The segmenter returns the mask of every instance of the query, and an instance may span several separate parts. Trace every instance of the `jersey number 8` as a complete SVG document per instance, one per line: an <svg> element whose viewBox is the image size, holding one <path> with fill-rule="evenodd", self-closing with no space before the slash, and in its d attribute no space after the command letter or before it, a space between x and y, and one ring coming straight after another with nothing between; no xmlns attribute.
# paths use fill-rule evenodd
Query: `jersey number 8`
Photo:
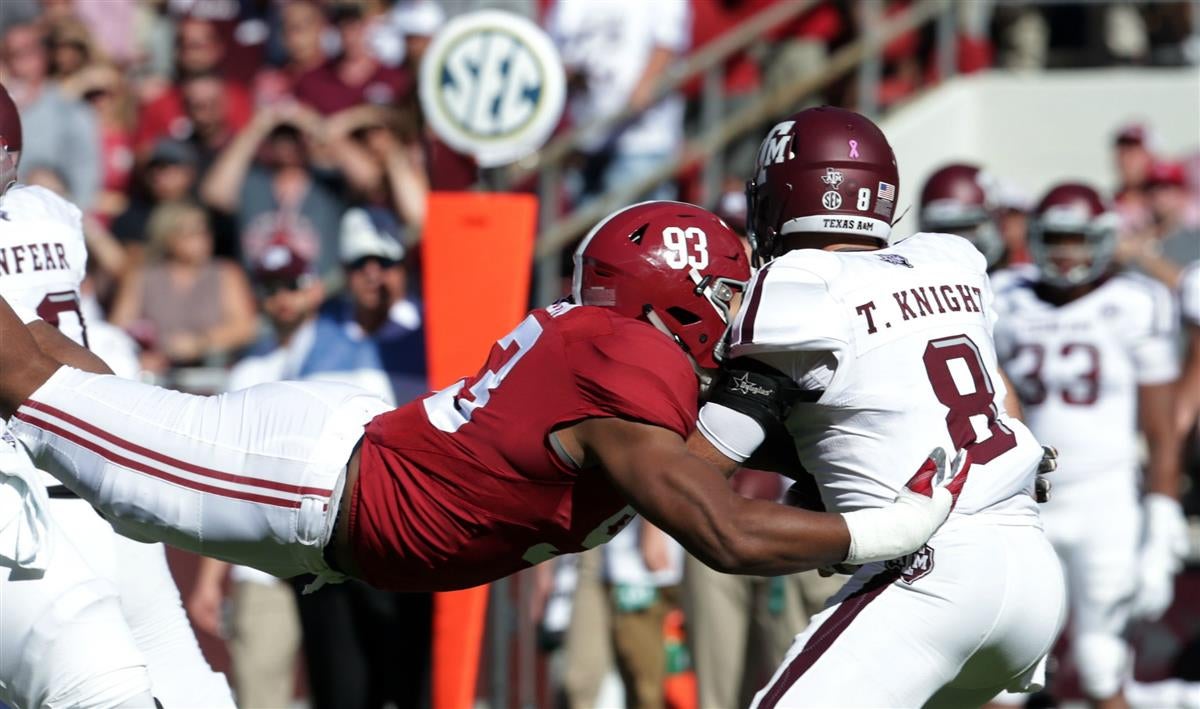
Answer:
<svg viewBox="0 0 1200 709"><path fill-rule="evenodd" d="M923 358L930 383L939 402L947 407L946 425L955 447L970 449L973 464L985 464L1017 445L1015 435L998 420L999 413L995 404L995 391L977 345L965 334L931 340L927 346ZM955 378L955 368L963 379L969 378L973 389L964 394ZM990 434L980 441L974 421L979 419Z"/></svg>

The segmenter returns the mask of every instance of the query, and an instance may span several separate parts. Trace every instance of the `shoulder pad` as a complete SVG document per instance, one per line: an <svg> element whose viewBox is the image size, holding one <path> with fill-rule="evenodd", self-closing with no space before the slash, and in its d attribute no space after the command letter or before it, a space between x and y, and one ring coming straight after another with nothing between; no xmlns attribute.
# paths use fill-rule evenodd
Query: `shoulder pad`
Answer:
<svg viewBox="0 0 1200 709"><path fill-rule="evenodd" d="M0 207L12 217L18 220L25 218L43 218L62 223L76 230L81 229L82 214L78 207L45 188L38 186L18 184L4 194Z"/></svg>
<svg viewBox="0 0 1200 709"><path fill-rule="evenodd" d="M773 261L757 273L748 287L742 308L735 321L731 337L731 354L735 357L759 352L808 350L825 351L837 350L850 340L849 324L839 303L830 292L827 279L837 275L843 267L832 254L811 251L821 256L801 260L782 257Z"/></svg>

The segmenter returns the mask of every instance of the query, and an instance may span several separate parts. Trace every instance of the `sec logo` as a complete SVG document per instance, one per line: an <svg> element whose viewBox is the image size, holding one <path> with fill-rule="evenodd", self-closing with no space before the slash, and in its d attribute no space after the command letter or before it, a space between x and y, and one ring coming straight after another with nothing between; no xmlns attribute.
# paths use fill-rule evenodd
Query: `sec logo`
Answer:
<svg viewBox="0 0 1200 709"><path fill-rule="evenodd" d="M421 66L420 97L422 108L433 130L452 148L472 155L483 168L511 163L539 149L561 118L565 102L565 77L559 54L548 36L533 23L521 17L498 10L486 10L461 16L448 23L435 37Z"/></svg>

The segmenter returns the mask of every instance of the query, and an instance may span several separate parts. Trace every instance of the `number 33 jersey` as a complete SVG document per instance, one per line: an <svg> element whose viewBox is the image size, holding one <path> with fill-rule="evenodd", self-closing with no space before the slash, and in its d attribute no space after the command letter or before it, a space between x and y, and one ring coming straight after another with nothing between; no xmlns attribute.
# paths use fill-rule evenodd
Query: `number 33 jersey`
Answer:
<svg viewBox="0 0 1200 709"><path fill-rule="evenodd" d="M815 478L827 510L841 512L889 504L934 447L971 449L974 464L955 509L960 514L990 509L1036 518L1036 506L1030 495L1041 449L1028 430L1003 412L1005 389L998 369L992 339L992 302L983 258L965 238L943 234L919 233L884 250L845 252L799 249L775 258L755 275L730 337L733 357L752 356L791 376L815 400L796 404L786 422L802 464Z"/></svg>
<svg viewBox="0 0 1200 709"><path fill-rule="evenodd" d="M1002 272L995 277L997 313L996 341L1001 363L1021 398L1027 423L1040 440L1059 449L1060 468L1053 475L1055 487L1084 482L1102 474L1130 475L1137 467L1137 386L1167 383L1176 378L1176 317L1170 292L1164 286L1138 273L1122 272L1103 281L1087 295L1058 306L1039 297L1036 269L1025 267Z"/></svg>
<svg viewBox="0 0 1200 709"><path fill-rule="evenodd" d="M39 186L16 185L0 198L0 292L22 319L30 320L38 317L55 326L76 342L86 345L85 325L79 312L78 291L85 274L87 253L78 208L47 190Z"/></svg>
<svg viewBox="0 0 1200 709"><path fill-rule="evenodd" d="M370 584L390 590L466 588L493 580L563 553L577 552L610 540L635 514L599 467L575 467L551 442L552 432L586 419L616 417L662 427L687 438L696 423L698 380L682 349L652 326L599 308L561 304L531 312L517 328L495 345L477 375L376 418L367 425L362 445L359 479L351 502L350 535L360 573Z"/></svg>

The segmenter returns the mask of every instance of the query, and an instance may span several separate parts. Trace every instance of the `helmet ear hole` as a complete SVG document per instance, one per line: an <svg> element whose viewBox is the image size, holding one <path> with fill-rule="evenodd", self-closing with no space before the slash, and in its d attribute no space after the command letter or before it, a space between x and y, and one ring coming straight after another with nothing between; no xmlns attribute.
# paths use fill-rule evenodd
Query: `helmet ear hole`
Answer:
<svg viewBox="0 0 1200 709"><path fill-rule="evenodd" d="M673 306L666 309L668 314L682 325L691 325L699 322L703 319L698 315L688 310L678 306Z"/></svg>

